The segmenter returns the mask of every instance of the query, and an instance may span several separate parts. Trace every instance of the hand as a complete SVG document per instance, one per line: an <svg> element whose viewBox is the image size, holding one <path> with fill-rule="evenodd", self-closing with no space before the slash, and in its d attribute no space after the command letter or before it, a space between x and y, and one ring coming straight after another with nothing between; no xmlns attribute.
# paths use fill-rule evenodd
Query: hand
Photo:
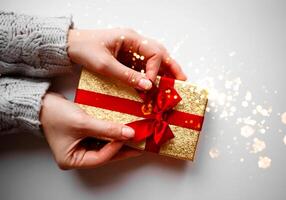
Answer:
<svg viewBox="0 0 286 200"><path fill-rule="evenodd" d="M134 135L134 130L127 126L110 122L98 120L89 116L81 109L73 103L54 93L48 93L44 96L40 118L46 138L52 150L56 161L61 169L82 168L92 168L106 163L110 160L122 159L140 155L139 151L129 149L125 150L120 150L126 140L131 139ZM97 137L107 137L113 139L112 141L108 143L100 149L94 148L92 137L93 138Z"/></svg>
<svg viewBox="0 0 286 200"><path fill-rule="evenodd" d="M171 59L166 49L162 45L151 39L143 37L134 31L129 29L125 29L115 28L116 29L96 30L70 30L68 38L68 53L72 61L85 67L91 71L100 73L110 77L114 77L126 83L131 86L144 90L150 89L152 85L149 79L154 81L158 73L168 75L181 80L186 80L186 76L179 65L177 64L175 60ZM147 72L145 75L130 68L134 64L133 55L137 56L136 61L141 61L145 65L140 67ZM124 65L121 61L126 60L127 57L127 61L131 66Z"/></svg>

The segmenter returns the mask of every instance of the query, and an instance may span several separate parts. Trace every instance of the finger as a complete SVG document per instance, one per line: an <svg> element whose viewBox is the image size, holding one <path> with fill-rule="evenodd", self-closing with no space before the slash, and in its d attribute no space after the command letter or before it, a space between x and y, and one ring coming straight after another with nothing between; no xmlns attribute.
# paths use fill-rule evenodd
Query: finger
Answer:
<svg viewBox="0 0 286 200"><path fill-rule="evenodd" d="M176 79L183 80L183 81L187 80L187 76L186 75L183 71L181 67L175 60L171 58L167 52L164 54L163 65L166 67L164 68L168 68L168 69L172 74L173 75L174 75Z"/></svg>
<svg viewBox="0 0 286 200"><path fill-rule="evenodd" d="M132 69L122 64L113 57L113 56L107 53L103 56L105 57L104 66L97 71L100 73L109 76L109 77L113 77L118 79L130 86L142 90L146 90L151 89L152 85L151 81L146 78L143 74Z"/></svg>
<svg viewBox="0 0 286 200"><path fill-rule="evenodd" d="M153 80L151 81L155 81L157 75L160 67L163 56L164 49L160 47L163 45L158 44L155 40L148 38L143 37L139 34L133 31L129 32L129 33L124 41L125 41L122 45L122 49L126 51L130 51L131 48L135 51L132 53L139 53L138 56L139 54L141 60L145 60L146 66L146 76L147 78Z"/></svg>
<svg viewBox="0 0 286 200"><path fill-rule="evenodd" d="M140 55L143 55L146 60L146 76L153 81L155 81L157 75L160 68L164 53L164 48L159 44L151 39L148 39L140 37L138 38L137 39L138 47L138 51Z"/></svg>
<svg viewBox="0 0 286 200"><path fill-rule="evenodd" d="M122 64L113 57L109 52L106 52L101 55L102 59L103 60L99 61L94 57L89 57L89 65L92 65L91 70L96 70L97 72L107 76L115 78L123 82L132 87L134 87L141 90L149 90L152 86L152 85L151 81L146 78L143 74L132 69Z"/></svg>
<svg viewBox="0 0 286 200"><path fill-rule="evenodd" d="M108 121L100 120L90 117L91 118L87 119L83 130L82 131L85 136L98 137L120 140L125 140L133 138L135 134L135 132L131 127L121 124Z"/></svg>
<svg viewBox="0 0 286 200"><path fill-rule="evenodd" d="M147 78L151 79L154 82L158 73L159 69L161 65L162 58L161 54L155 54L149 58L148 59L146 63L146 74Z"/></svg>
<svg viewBox="0 0 286 200"><path fill-rule="evenodd" d="M94 168L100 165L102 165L109 161L111 158L117 154L123 145L123 143L118 141L113 141L107 144L102 148L98 151L90 150L92 151L87 151L83 157L79 166L74 166L77 168Z"/></svg>

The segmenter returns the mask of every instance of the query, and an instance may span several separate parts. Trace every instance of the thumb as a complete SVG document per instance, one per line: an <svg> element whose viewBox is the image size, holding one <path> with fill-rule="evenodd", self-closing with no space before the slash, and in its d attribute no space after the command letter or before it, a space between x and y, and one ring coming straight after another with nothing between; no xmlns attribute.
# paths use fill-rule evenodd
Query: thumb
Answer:
<svg viewBox="0 0 286 200"><path fill-rule="evenodd" d="M135 134L135 131L130 127L126 125L112 122L108 121L100 120L90 117L86 120L84 127L82 131L86 136L104 138L119 140L127 140L133 138Z"/></svg>

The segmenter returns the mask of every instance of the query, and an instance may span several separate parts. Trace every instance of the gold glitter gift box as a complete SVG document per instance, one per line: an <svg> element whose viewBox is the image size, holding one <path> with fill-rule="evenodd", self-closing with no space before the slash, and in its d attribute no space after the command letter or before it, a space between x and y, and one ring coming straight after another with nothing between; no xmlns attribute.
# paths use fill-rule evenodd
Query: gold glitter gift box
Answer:
<svg viewBox="0 0 286 200"><path fill-rule="evenodd" d="M198 141L207 103L207 91L187 82L176 80L174 82L174 88L178 94L182 99L173 109L176 111L185 113L201 117L202 121L196 125L197 129L188 128L169 124L170 129L173 133L174 137L161 145L158 154L185 160L193 160L194 158ZM98 119L106 120L125 124L143 119L144 118L122 112L114 111L112 107L120 102L114 101L109 109L104 108L105 102L98 102L104 106L92 106L85 102L84 96L80 96L78 92L89 92L101 95L101 94L113 97L127 100L143 104L143 101L136 90L115 79L111 79L102 75L91 73L84 69L83 68L81 75L75 100L78 105L90 115ZM125 145L138 149L143 150L145 149L146 141L142 141L140 142L129 142ZM193 120L180 119L186 124L190 124L194 123ZM154 85L158 86L161 78L158 75ZM94 101L96 101L98 97L94 96Z"/></svg>

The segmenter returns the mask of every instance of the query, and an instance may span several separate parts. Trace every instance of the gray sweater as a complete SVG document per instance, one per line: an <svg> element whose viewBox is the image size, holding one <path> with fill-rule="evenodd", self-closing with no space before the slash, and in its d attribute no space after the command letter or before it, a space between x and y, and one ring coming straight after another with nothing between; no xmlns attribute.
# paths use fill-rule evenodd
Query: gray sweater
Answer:
<svg viewBox="0 0 286 200"><path fill-rule="evenodd" d="M71 17L37 17L0 11L0 135L20 131L29 131L35 133L40 133L40 126L39 115L41 107L41 100L50 85L48 78L71 71L71 63L67 54L67 37L68 31L72 26Z"/></svg>

